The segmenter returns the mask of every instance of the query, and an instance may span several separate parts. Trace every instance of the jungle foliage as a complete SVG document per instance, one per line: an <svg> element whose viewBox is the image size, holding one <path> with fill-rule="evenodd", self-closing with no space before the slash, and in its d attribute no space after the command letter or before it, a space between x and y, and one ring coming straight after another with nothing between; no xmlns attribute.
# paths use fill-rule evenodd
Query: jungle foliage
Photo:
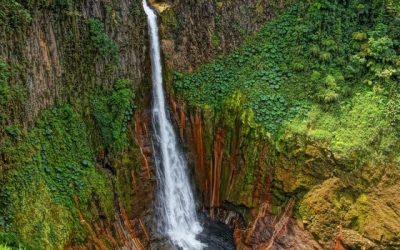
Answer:
<svg viewBox="0 0 400 250"><path fill-rule="evenodd" d="M91 44L96 51L106 60L110 61L112 64L117 65L119 61L119 49L117 44L110 38L108 36L105 30L103 23L97 19L93 18L89 18L88 23L89 31Z"/></svg>
<svg viewBox="0 0 400 250"><path fill-rule="evenodd" d="M95 91L90 98L90 103L97 126L99 127L104 146L115 153L121 151L127 143L127 127L129 122L132 117L133 111L135 106L133 101L134 97L134 93L129 87L129 81L126 79L119 79L115 84L112 90L108 91Z"/></svg>
<svg viewBox="0 0 400 250"><path fill-rule="evenodd" d="M118 1L103 1L100 5L107 11L103 20L82 14L82 0L46 0L42 1L2 0L0 4L0 41L2 54L0 58L0 249L63 249L68 245L80 245L87 241L90 233L86 225L82 224L81 218L91 225L100 220L106 223L115 220L113 184L122 186L116 175L112 175L109 169L102 168L99 158L106 156L111 161L125 150L130 142L128 136L128 127L134 111L134 98L133 83L122 77L118 70L120 52L117 42L112 39L110 29L113 24L109 19L116 17L114 5ZM53 87L39 86L45 88L60 88L56 99L29 122L26 117L30 111L27 99L32 97L31 86L27 76L32 74L32 65L41 62L26 56L27 43L38 40L42 41L43 37L37 38L32 30L43 28L47 23L54 29L59 58L60 80ZM99 63L106 66L100 75L95 70ZM37 102L46 102L50 96L45 95L37 98ZM33 50L28 52L35 56L41 51ZM129 203L123 196L120 202ZM141 6L138 1L131 6ZM56 32L61 26L62 34ZM126 192L121 188L115 192ZM129 163L127 169L134 165ZM47 68L43 74L49 73Z"/></svg>
<svg viewBox="0 0 400 250"><path fill-rule="evenodd" d="M8 155L10 169L6 179L2 179L0 221L5 232L0 233L0 240L13 247L24 246L34 249L51 248L60 248L68 242L72 236L77 241L85 239L85 233L79 222L79 208L85 214L85 218L93 221L93 214L89 213L93 195L97 196L101 202L101 206L110 219L113 213L112 196L109 180L104 173L97 171L94 166L94 154L90 147L87 129L83 121L70 105L65 105L45 112L38 121L36 127L27 133L20 131L17 127L9 130L10 139L4 143L1 148L2 153Z"/></svg>
<svg viewBox="0 0 400 250"><path fill-rule="evenodd" d="M133 100L134 96L129 80L119 78L110 90L93 90L88 105L82 110L80 105L65 104L44 111L32 129L27 130L17 125L10 125L5 127L5 136L0 147L0 154L7 157L2 161L6 164L1 168L0 189L0 242L14 248L20 247L30 249L63 249L66 244L80 244L85 242L88 231L80 222L80 215L90 224L96 221L102 216L109 221L114 219L113 189L110 174L107 170L96 167L95 159L100 150L108 150L114 155L122 151L127 145L127 127L134 110ZM96 137L102 138L100 142L95 142L97 146L101 145L102 149L92 146ZM89 118L85 114L85 110L89 110Z"/></svg>
<svg viewBox="0 0 400 250"><path fill-rule="evenodd" d="M355 166L366 161L396 160L396 153L400 145L397 139L399 131L399 107L398 103L400 75L400 32L398 28L400 24L399 11L393 1L362 1L358 0L340 1L317 0L301 2L291 7L281 16L267 24L241 47L232 53L222 57L207 65L201 67L191 74L179 72L174 73L175 89L180 96L191 105L213 110L219 114L235 101L242 110L242 122L259 125L274 140L300 138L303 142L313 144L331 150L338 159L347 160Z"/></svg>

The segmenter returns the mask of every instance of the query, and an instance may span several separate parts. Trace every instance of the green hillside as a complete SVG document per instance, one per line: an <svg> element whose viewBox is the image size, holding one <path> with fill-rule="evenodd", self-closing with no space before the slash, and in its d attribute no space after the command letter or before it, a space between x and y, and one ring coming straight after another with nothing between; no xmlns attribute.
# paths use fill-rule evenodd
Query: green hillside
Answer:
<svg viewBox="0 0 400 250"><path fill-rule="evenodd" d="M400 29L400 12L396 1L352 1L304 1L293 6L277 19L266 24L261 31L252 37L240 48L234 52L196 70L193 74L175 73L175 88L178 94L191 105L213 110L218 113L233 105L239 107L244 121L255 127L261 127L274 141L287 137L302 137L332 151L337 158L347 160L357 165L367 160L376 161L390 160L400 162L398 137L400 132Z"/></svg>

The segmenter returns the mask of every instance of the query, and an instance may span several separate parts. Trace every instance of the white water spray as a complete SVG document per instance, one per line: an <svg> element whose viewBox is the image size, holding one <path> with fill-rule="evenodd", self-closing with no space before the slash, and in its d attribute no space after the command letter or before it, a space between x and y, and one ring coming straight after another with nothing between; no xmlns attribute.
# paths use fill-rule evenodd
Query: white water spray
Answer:
<svg viewBox="0 0 400 250"><path fill-rule="evenodd" d="M195 237L203 230L198 220L194 199L187 172L187 163L184 157L178 148L176 135L172 125L168 118L163 87L162 70L160 52L160 46L157 17L154 11L150 8L145 0L143 0L143 6L147 16L149 28L150 39L152 72L153 90L153 123L155 130L156 139L159 146L159 159L156 159L157 174L159 189L158 196L161 208L160 211L162 233L168 236L174 245L183 249L194 250L203 249L204 245Z"/></svg>

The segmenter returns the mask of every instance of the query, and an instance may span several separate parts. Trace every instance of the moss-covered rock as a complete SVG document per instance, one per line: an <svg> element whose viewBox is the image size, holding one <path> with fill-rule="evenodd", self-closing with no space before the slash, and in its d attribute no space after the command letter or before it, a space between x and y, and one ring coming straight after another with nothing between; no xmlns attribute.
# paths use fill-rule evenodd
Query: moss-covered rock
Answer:
<svg viewBox="0 0 400 250"><path fill-rule="evenodd" d="M398 183L398 175L394 176L389 174L384 177L383 181L379 183L377 187L370 194L361 194L347 212L344 219L347 226L355 229L363 236L380 245L384 245L389 247L395 248L400 246L400 241L399 237L400 233L400 219L399 215L400 207L400 202L398 193L400 190L400 186ZM390 179L390 184L386 182ZM397 179L397 183L393 182Z"/></svg>
<svg viewBox="0 0 400 250"><path fill-rule="evenodd" d="M9 138L9 143L1 150L7 154L10 169L1 180L3 184L0 193L2 207L0 213L6 224L1 225L0 231L4 231L16 235L12 238L6 237L0 240L15 246L19 245L36 249L46 249L50 248L61 249L72 242L81 243L86 240L88 232L81 226L80 219L81 214L89 222L95 222L102 216L108 221L113 220L114 213L112 185L105 172L100 170L95 167L93 151L90 146L87 128L82 118L74 110L71 106L66 106L54 108L43 113L35 128L15 139Z"/></svg>
<svg viewBox="0 0 400 250"><path fill-rule="evenodd" d="M311 232L316 237L318 241L328 246L335 238L342 220L342 218L353 201L351 196L343 195L345 187L343 183L337 178L332 178L325 181L308 192L302 201L301 200L299 211L301 218L302 218L307 230Z"/></svg>
<svg viewBox="0 0 400 250"><path fill-rule="evenodd" d="M358 180L358 184L354 181L350 183L346 179L332 178L327 180L313 188L308 192L300 203L299 213L304 222L307 230L314 234L321 243L328 245L340 234L342 229L347 231L342 236L342 241L349 245L364 247L371 250L373 246L397 247L399 243L400 226L398 213L399 207L398 195L396 195L400 186L397 182L398 178L398 169L389 167L384 169L385 173L374 186L363 187L362 179L354 175L350 179Z"/></svg>

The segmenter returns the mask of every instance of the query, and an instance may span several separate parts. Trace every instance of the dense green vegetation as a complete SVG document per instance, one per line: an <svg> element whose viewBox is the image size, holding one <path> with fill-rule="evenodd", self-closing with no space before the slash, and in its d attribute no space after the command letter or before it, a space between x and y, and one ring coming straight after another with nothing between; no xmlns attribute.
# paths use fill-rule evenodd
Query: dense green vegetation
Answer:
<svg viewBox="0 0 400 250"><path fill-rule="evenodd" d="M112 39L108 37L107 33L105 31L104 26L102 22L91 17L88 21L89 32L90 36L90 43L94 48L104 59L109 61L113 64L117 65L119 61L119 50L118 46Z"/></svg>
<svg viewBox="0 0 400 250"><path fill-rule="evenodd" d="M278 18L265 25L260 32L251 38L238 50L196 70L193 74L175 73L174 78L176 91L191 105L214 111L217 115L235 102L242 115L242 121L253 127L259 127L275 140L285 138L285 142L293 141L288 138L300 138L307 143L331 150L338 160L345 160L355 166L366 161L398 160L399 111L400 53L399 9L394 1L332 1L318 0L320 1L301 2L293 6Z"/></svg>
<svg viewBox="0 0 400 250"><path fill-rule="evenodd" d="M76 197L88 220L94 220L88 212L93 194L97 195L102 204L100 204L110 219L112 215L112 195L109 181L104 174L95 170L94 165L94 155L88 144L88 135L83 121L69 105L58 108L54 108L44 113L34 129L24 135L17 127L6 130L12 138L2 145L2 150L9 158L11 170L8 174L1 191L1 216L6 233L2 235L1 241L10 245L21 244L36 249L48 247L58 248L67 243L74 232L76 240L84 240L84 233L78 220L79 216L74 199ZM12 241L18 239L17 243Z"/></svg>
<svg viewBox="0 0 400 250"><path fill-rule="evenodd" d="M0 24L3 30L4 29L5 29L9 31L13 29L17 31L19 31L32 21L32 18L30 12L22 5L17 1L13 0L5 0L0 2Z"/></svg>
<svg viewBox="0 0 400 250"><path fill-rule="evenodd" d="M0 60L0 105L4 105L8 100L9 98L9 94L8 77L8 72L6 63L4 61Z"/></svg>
<svg viewBox="0 0 400 250"><path fill-rule="evenodd" d="M7 117L6 111L5 108L10 98L10 87L8 83L9 73L7 68L7 64L2 60L0 60L0 124L3 124Z"/></svg>
<svg viewBox="0 0 400 250"><path fill-rule="evenodd" d="M8 126L4 129L6 133L0 148L0 153L7 157L5 161L7 169L1 169L8 174L0 180L1 185L0 194L0 241L12 247L29 247L29 249L61 249L67 244L85 242L88 233L85 228L80 222L80 214L91 224L102 215L108 220L114 220L113 188L110 177L108 172L95 167L95 156L99 150L109 149L114 155L123 150L127 145L127 126L133 111L133 92L130 87L130 83L125 79L119 79L111 90L95 90L90 97L89 113L94 120L89 117L84 118L84 112L76 107L66 104L43 112L32 130L27 131L16 125ZM102 143L92 141L99 135L102 139ZM92 147L94 142L98 147ZM103 149L98 149L101 144Z"/></svg>
<svg viewBox="0 0 400 250"><path fill-rule="evenodd" d="M90 98L91 107L93 111L93 115L97 125L100 130L101 138L102 136L103 145L111 150L115 153L121 151L127 143L127 125L132 117L134 106L133 99L134 95L132 90L129 87L129 81L126 79L119 79L116 83L113 89L109 91L96 91Z"/></svg>
<svg viewBox="0 0 400 250"><path fill-rule="evenodd" d="M4 132L5 126L12 123L12 121L19 119L20 116L19 109L23 104L26 100L27 92L22 85L20 81L10 84L10 78L16 74L16 69L12 70L8 64L0 58L0 132Z"/></svg>
<svg viewBox="0 0 400 250"><path fill-rule="evenodd" d="M115 220L115 200L118 195L127 212L131 212L131 192L125 188L130 187L131 168L136 167L135 154L121 164L119 158L126 149L135 150L128 137L128 129L134 110L134 98L133 83L125 78L132 77L119 70L120 52L118 43L112 39L111 34L115 34L122 25L119 1L103 1L97 4L103 8L102 18L83 15L84 7L81 0L56 0L34 1L5 0L0 2L0 126L0 249L63 249L68 245L80 245L90 240L90 227L101 220L106 224ZM134 32L127 34L136 46L140 46L141 40L135 38L141 35L139 28ZM100 163L106 156L113 169L102 168ZM138 10L139 1L135 1L125 8ZM134 20L144 13L127 13ZM44 90L37 97L31 88ZM32 104L48 103L39 107L28 107ZM123 171L114 166L114 160ZM88 224L82 223L80 215Z"/></svg>

